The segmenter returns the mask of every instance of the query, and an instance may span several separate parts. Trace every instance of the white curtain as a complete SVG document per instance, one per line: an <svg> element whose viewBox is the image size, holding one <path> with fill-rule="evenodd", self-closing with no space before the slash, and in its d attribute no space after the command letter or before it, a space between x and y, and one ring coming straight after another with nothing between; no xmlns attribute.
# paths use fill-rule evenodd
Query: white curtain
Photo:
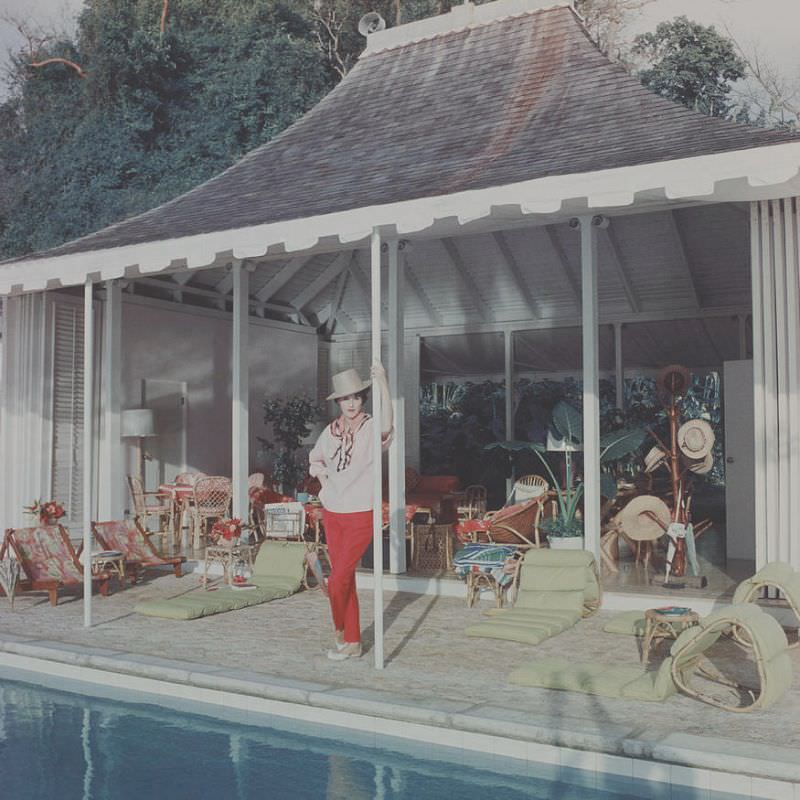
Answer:
<svg viewBox="0 0 800 800"><path fill-rule="evenodd" d="M780 560L800 568L800 450L800 258L798 254L800 235L800 197L751 203L751 250L753 309L753 351L755 426L755 480L756 556L758 568L771 561Z"/></svg>
<svg viewBox="0 0 800 800"><path fill-rule="evenodd" d="M23 507L38 499L49 499L51 447L48 396L50 353L46 296L43 292L5 299L4 320L2 379L0 386L0 523L2 527L19 527L30 521L23 515Z"/></svg>

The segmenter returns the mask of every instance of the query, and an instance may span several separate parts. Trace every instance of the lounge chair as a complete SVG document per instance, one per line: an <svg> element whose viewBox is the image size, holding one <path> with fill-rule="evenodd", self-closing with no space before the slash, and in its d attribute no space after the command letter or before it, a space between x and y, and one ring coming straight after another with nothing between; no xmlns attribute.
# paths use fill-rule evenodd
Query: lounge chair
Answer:
<svg viewBox="0 0 800 800"><path fill-rule="evenodd" d="M490 638L537 644L573 626L583 617L591 615L599 608L602 594L595 559L589 551L531 549L525 553L519 572L516 599L513 608L496 608L488 611L489 620L468 627L466 632L469 636Z"/></svg>
<svg viewBox="0 0 800 800"><path fill-rule="evenodd" d="M786 637L778 622L753 604L739 604L709 615L696 626L684 630L673 644L669 655L657 669L650 670L644 667L614 667L596 662L576 663L563 658L541 659L514 670L508 678L511 683L528 686L575 691L604 696L649 701L662 701L679 691L716 707L731 711L745 712L767 707L778 701L791 686L792 672ZM738 638L748 641L747 649L751 649L758 677L758 687L748 687L726 677L710 665L705 655L723 634L736 633ZM733 699L725 699L712 693L707 686L711 683L732 689ZM696 680L699 674L706 682L701 689Z"/></svg>
<svg viewBox="0 0 800 800"><path fill-rule="evenodd" d="M140 570L163 566L171 566L176 577L182 577L182 565L186 560L185 556L161 557L137 520L116 520L116 521L96 522L92 523L93 533L99 545L106 550L123 552L125 560L125 571L131 578L132 584L137 582Z"/></svg>
<svg viewBox="0 0 800 800"><path fill-rule="evenodd" d="M256 605L276 599L286 597L300 590L306 569L306 545L302 542L268 540L261 544L255 561L253 573L249 582L257 588L239 589L223 586L210 593L203 587L176 597L143 601L134 606L134 611L141 614L178 620L188 620Z"/></svg>
<svg viewBox="0 0 800 800"><path fill-rule="evenodd" d="M42 526L6 530L0 553L1 560L10 548L20 563L25 578L18 583L17 591L47 591L51 606L57 606L58 590L66 588L83 588L83 567L78 558L65 529L60 525L40 525ZM97 585L102 596L107 596L109 587L110 575L104 571L92 576L93 585Z"/></svg>
<svg viewBox="0 0 800 800"><path fill-rule="evenodd" d="M465 543L512 544L522 548L540 547L540 541L538 525L542 507L543 498L534 498L486 514L482 520L472 519L459 522L455 528L457 536Z"/></svg>
<svg viewBox="0 0 800 800"><path fill-rule="evenodd" d="M784 562L770 562L763 567L752 577L740 583L734 594L733 603L742 603L753 602L757 600L761 591L765 589L772 588L779 590L798 621L800 623L800 573ZM800 647L800 636L797 640L789 647Z"/></svg>

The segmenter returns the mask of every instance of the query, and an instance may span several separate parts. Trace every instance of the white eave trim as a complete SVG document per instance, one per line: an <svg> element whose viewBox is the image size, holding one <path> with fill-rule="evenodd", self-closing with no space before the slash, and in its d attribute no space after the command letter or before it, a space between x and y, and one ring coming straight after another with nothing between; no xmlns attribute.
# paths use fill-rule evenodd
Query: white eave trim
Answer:
<svg viewBox="0 0 800 800"><path fill-rule="evenodd" d="M181 261L189 270L212 266L223 253L236 259L253 259L265 256L268 249L282 247L287 253L303 251L316 247L322 238L337 239L343 244L366 241L375 227L388 227L405 236L424 231L440 220L456 218L461 225L489 217L496 206L518 206L522 215L552 215L571 207L613 211L633 206L645 207L660 200L694 202L735 202L800 194L800 141L770 146L606 170L540 178L524 182L350 210L306 218L112 248L0 264L0 295L83 284L89 275L100 281L123 277L128 269L143 274L159 272Z"/></svg>

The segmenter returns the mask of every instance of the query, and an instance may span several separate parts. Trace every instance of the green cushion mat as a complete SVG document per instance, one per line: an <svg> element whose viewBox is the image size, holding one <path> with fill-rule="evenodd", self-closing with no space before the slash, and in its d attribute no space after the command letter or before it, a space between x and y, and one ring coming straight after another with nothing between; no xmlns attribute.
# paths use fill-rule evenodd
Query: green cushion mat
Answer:
<svg viewBox="0 0 800 800"><path fill-rule="evenodd" d="M645 631L645 612L642 610L633 610L619 613L614 615L604 626L604 632L609 633L623 635L643 636Z"/></svg>

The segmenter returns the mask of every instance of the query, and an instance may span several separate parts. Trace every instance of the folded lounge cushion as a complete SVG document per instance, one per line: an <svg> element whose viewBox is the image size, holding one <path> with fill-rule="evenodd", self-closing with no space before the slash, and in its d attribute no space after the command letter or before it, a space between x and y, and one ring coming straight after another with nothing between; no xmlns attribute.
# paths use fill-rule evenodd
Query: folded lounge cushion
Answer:
<svg viewBox="0 0 800 800"><path fill-rule="evenodd" d="M177 597L147 600L139 603L134 607L134 611L146 615L181 620L188 620L248 607L291 595L299 590L304 576L306 547L303 542L268 541L261 543L250 581L258 588L245 590L221 587L209 592L203 587Z"/></svg>
<svg viewBox="0 0 800 800"><path fill-rule="evenodd" d="M621 635L643 636L645 632L645 612L641 610L633 610L616 614L607 622L603 628L604 632Z"/></svg>

